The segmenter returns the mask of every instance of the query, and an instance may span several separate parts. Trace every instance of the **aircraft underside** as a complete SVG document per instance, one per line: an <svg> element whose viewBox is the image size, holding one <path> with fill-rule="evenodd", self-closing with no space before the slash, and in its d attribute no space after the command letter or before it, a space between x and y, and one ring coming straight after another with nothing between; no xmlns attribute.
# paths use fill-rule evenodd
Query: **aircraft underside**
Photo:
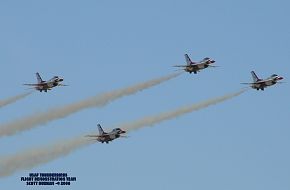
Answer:
<svg viewBox="0 0 290 190"><path fill-rule="evenodd" d="M190 73L194 72L192 73L197 74L197 72L208 67L208 65L203 64L201 65L191 65L186 67L185 71Z"/></svg>
<svg viewBox="0 0 290 190"><path fill-rule="evenodd" d="M44 83L46 84L41 84L36 87L37 90L41 92L43 91L46 92L49 90L51 90L53 87L58 86L58 83Z"/></svg>
<svg viewBox="0 0 290 190"><path fill-rule="evenodd" d="M102 143L106 142L107 144L111 141L112 141L117 138L121 136L119 135L112 135L104 137L99 137L97 140Z"/></svg>
<svg viewBox="0 0 290 190"><path fill-rule="evenodd" d="M259 89L264 90L264 88L271 86L277 83L273 81L267 81L267 82L260 84L253 84L252 87L253 88L257 90L261 90Z"/></svg>
<svg viewBox="0 0 290 190"><path fill-rule="evenodd" d="M47 92L47 90L51 90L51 88L46 85L44 86L40 86L36 87L37 90L41 92L43 91Z"/></svg>

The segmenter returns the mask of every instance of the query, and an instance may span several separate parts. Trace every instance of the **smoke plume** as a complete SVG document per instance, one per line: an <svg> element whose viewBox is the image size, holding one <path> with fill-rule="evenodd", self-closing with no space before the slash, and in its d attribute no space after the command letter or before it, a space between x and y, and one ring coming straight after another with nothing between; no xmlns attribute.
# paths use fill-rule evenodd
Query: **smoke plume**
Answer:
<svg viewBox="0 0 290 190"><path fill-rule="evenodd" d="M60 157L67 155L73 151L78 149L86 145L92 144L93 142L94 141L90 141L83 136L81 137L77 137L73 139L65 141L66 140L60 141L58 142L53 145L49 145L45 146L35 149L28 150L21 152L18 153L12 156L5 157L0 160L0 177L8 176L11 175L17 171L24 169L31 169L39 165L50 162L51 161Z"/></svg>
<svg viewBox="0 0 290 190"><path fill-rule="evenodd" d="M124 124L120 126L119 127L127 131L137 130L137 129L148 126L152 126L153 125L161 122L167 120L175 118L184 114L199 110L215 104L220 103L224 101L240 95L241 94L247 90L245 89L241 90L241 91L223 96L216 98L211 99L200 103L182 107L173 111L171 111L147 117L144 118L136 121Z"/></svg>
<svg viewBox="0 0 290 190"><path fill-rule="evenodd" d="M50 145L36 149L27 150L7 157L1 160L0 161L0 177L8 176L18 171L27 169L31 169L35 167L49 162L56 159L67 155L72 152L76 150L94 142L85 138L83 134L82 136L77 137L70 140L65 140L58 142L53 145ZM126 124L120 125L121 128L128 131L128 132L134 130L144 127L159 123L166 120L175 118L184 114L204 108L224 101L242 94L246 90L241 90L241 91L231 94L209 100L203 102L198 104L193 104L193 105L180 108L173 111L163 113L148 117L132 122Z"/></svg>
<svg viewBox="0 0 290 190"><path fill-rule="evenodd" d="M27 93L23 93L9 98L2 100L0 100L0 108L13 103L23 98L24 98L32 93L33 92L25 92Z"/></svg>
<svg viewBox="0 0 290 190"><path fill-rule="evenodd" d="M174 78L182 73L176 73L167 76L155 79L142 83L138 84L125 88L106 93L92 97L86 99L78 102L74 103L61 107L49 110L45 112L33 114L33 115L4 124L0 125L0 137L5 136L13 135L19 132L30 129L54 120L58 119L63 118L69 115L87 108L104 106L112 101L125 96L133 94L137 92L156 85Z"/></svg>

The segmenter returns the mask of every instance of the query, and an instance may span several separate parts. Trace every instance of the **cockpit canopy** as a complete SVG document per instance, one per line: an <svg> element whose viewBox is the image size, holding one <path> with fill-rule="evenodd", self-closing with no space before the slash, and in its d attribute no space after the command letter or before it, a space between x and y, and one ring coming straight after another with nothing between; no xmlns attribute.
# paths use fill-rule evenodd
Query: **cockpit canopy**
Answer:
<svg viewBox="0 0 290 190"><path fill-rule="evenodd" d="M273 78L279 76L276 74L274 74L270 76Z"/></svg>
<svg viewBox="0 0 290 190"><path fill-rule="evenodd" d="M126 131L123 131L123 130L119 128L116 128L112 130L112 132L116 132L118 134L126 133Z"/></svg>

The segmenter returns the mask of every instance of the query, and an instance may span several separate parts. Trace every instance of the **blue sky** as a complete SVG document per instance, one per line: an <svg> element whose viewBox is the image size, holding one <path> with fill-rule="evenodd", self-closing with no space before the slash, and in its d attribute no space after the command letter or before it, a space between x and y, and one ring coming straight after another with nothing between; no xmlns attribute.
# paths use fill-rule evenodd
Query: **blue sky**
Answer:
<svg viewBox="0 0 290 190"><path fill-rule="evenodd" d="M111 189L119 188L124 189L226 189L290 189L289 141L289 72L290 48L289 5L288 1L183 1L123 1L119 2L107 1L62 1L0 1L0 53L2 90L0 100L24 92L25 88L21 84L36 81L34 73L39 71L44 79L48 79L55 75L63 76L68 87L54 89L48 93L34 93L25 99L0 109L0 122L3 123L51 108L67 104L100 93L124 87L175 72L171 65L184 64L183 53L188 53L194 61L208 56L215 59L220 68L204 70L197 75L184 74L175 79L133 95L115 101L103 108L88 109L60 120L54 121L43 126L8 138L0 139L0 156L8 155L27 149L53 143L59 140L76 136L96 129L96 124L100 123L106 128L147 116L236 91L243 87L238 83L251 81L250 71L255 70L260 77L266 77L274 73L281 75L285 78L286 83L269 88L263 92L251 90L229 101L168 121L129 134L130 138L117 140L107 145L97 143L77 151L67 156L28 171L19 172L9 177L1 179L0 188L19 189L31 189L19 181L20 176L26 176L30 172L66 172L79 180L69 188L74 189L93 187Z"/></svg>

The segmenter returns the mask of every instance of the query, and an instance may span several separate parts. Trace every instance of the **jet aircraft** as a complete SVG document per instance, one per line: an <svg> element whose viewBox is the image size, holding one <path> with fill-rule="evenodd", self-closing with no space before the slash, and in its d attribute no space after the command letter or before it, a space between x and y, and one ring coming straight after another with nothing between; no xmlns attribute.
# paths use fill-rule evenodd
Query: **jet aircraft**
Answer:
<svg viewBox="0 0 290 190"><path fill-rule="evenodd" d="M37 84L23 84L29 86L33 86L33 88L41 92L43 91L47 92L47 90L50 90L54 87L59 86L68 86L60 83L65 79L58 77L60 76L55 76L49 80L47 81L43 81L39 73L37 71L36 76L37 80Z"/></svg>
<svg viewBox="0 0 290 190"><path fill-rule="evenodd" d="M265 79L261 79L256 75L254 71L251 71L252 79L253 77L253 82L251 83L240 83L243 84L247 84L251 86L252 88L257 90L261 89L263 92L264 88L265 88L269 86L275 85L276 83L280 83L279 81L283 79L283 77L279 76L276 74L274 74L269 77Z"/></svg>
<svg viewBox="0 0 290 190"><path fill-rule="evenodd" d="M86 137L92 137L96 138L93 140L96 140L102 143L106 142L107 144L111 141L120 137L127 137L125 136L120 135L126 133L126 131L121 130L123 129L117 128L113 129L112 131L107 133L103 131L103 130L100 124L97 125L99 131L99 135L86 135Z"/></svg>
<svg viewBox="0 0 290 190"><path fill-rule="evenodd" d="M217 67L210 64L215 63L215 60L211 59L207 57L200 61L196 62L191 61L191 60L188 55L189 54L185 54L185 59L187 64L185 65L176 65L173 67L183 67L185 71L190 73L191 74L193 72L195 74L201 70L206 68L209 67Z"/></svg>

